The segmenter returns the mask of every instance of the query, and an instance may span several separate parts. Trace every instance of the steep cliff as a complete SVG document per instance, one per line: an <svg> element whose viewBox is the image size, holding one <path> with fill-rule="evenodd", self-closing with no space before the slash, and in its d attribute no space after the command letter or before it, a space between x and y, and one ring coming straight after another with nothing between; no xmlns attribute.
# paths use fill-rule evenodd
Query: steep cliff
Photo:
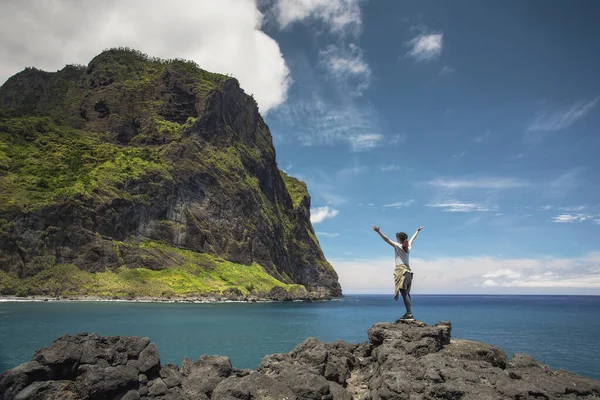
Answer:
<svg viewBox="0 0 600 400"><path fill-rule="evenodd" d="M130 49L111 49L95 57L87 66L68 66L54 74L30 68L10 78L0 89L0 294L68 294L130 296L202 296L206 295L326 298L342 295L336 273L324 257L310 222L310 198L304 184L278 170L271 135L252 97L245 94L235 79L205 71L189 61L153 59Z"/></svg>

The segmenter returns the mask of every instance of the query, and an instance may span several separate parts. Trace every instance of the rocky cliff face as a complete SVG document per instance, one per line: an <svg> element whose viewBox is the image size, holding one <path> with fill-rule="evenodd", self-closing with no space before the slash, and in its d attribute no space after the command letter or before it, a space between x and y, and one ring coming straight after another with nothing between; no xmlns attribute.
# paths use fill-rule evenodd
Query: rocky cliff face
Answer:
<svg viewBox="0 0 600 400"><path fill-rule="evenodd" d="M20 290L28 294L94 293L94 285L105 285L105 294L138 295L140 281L162 282L155 295L199 295L230 290L235 295L275 291L294 292L297 297L323 298L342 295L336 273L323 255L310 222L310 198L304 184L278 170L270 133L253 99L242 91L235 79L203 71L191 62L157 60L127 49L113 49L100 54L86 66L69 66L53 74L29 68L13 77L0 88L0 279L0 293L13 294ZM87 275L79 275L79 281L48 289L38 281L55 277L67 268L70 264L87 273L113 272L120 284L112 288ZM258 272L239 283L225 276L230 266L255 266L280 282L272 285ZM166 280L164 270L212 279L214 284L204 286L200 283L182 291L175 275Z"/></svg>
<svg viewBox="0 0 600 400"><path fill-rule="evenodd" d="M369 341L359 344L341 342L325 343L313 338L307 339L289 353L265 356L256 371L233 368L229 359L221 356L201 356L194 362L185 357L181 367L171 364L161 365L157 348L148 338L126 337L101 337L85 333L59 338L50 347L37 351L32 360L0 375L0 400L27 399L207 399L215 400L244 399L352 400L457 399L465 400L506 399L598 399L600 395L600 382L565 371L554 371L525 354L516 354L509 360L501 349L484 343L464 340L451 340L451 324L443 321L432 327L418 321L405 321L398 323L377 323L368 330Z"/></svg>

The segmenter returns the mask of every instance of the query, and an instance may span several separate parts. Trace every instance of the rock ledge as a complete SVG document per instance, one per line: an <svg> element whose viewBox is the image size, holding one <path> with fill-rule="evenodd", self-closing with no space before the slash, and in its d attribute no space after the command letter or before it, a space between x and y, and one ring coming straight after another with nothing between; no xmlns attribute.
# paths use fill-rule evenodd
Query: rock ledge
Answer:
<svg viewBox="0 0 600 400"><path fill-rule="evenodd" d="M185 357L180 367L172 364L161 365L157 348L148 338L130 337L101 337L95 334L81 333L74 336L64 335L48 347L36 352L32 360L0 374L0 400L25 399L199 399L203 400L264 399L332 400L427 399L481 399L600 399L600 382L565 371L554 371L525 354L514 354L510 360L500 348L480 342L451 339L451 322L440 322L432 326L419 321L390 323L376 323L368 331L369 340L358 345L340 341L328 343L309 337L289 353L266 355L256 370L233 368L228 357L203 355L194 362Z"/></svg>

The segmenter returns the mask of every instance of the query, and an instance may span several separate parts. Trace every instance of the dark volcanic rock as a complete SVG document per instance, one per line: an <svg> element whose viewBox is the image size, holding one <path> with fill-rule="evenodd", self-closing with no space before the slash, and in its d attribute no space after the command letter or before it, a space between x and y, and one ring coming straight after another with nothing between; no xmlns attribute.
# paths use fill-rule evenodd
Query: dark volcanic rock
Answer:
<svg viewBox="0 0 600 400"><path fill-rule="evenodd" d="M130 400L153 399L174 400L178 399L223 400L246 399L349 400L417 399L430 400L448 399L473 400L575 399L590 400L600 398L600 382L565 371L554 371L525 354L516 353L510 361L501 349L484 343L465 340L450 340L451 326L449 321L430 326L418 321L393 323L377 323L369 329L369 341L356 345L341 341L326 343L309 337L289 353L265 356L256 371L234 369L228 357L202 355L195 363L185 357L180 368L169 363L161 368L156 347L146 338L124 337L102 337L84 334L61 337L49 347L36 352L33 360L3 373L0 377L0 400L27 399L121 399Z"/></svg>

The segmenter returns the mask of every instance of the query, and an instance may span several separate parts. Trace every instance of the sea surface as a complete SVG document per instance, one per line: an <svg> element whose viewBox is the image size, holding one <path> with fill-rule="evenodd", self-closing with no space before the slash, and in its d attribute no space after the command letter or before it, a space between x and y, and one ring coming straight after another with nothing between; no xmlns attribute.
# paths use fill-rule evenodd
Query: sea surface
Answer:
<svg viewBox="0 0 600 400"><path fill-rule="evenodd" d="M230 357L235 368L255 368L266 354L290 351L307 337L315 337L327 342L341 339L354 344L368 340L367 329L376 322L397 320L404 312L402 302L396 302L388 295L349 295L339 300L315 302L191 304L187 303L77 302L0 302L0 372L30 360L35 350L48 346L61 335L85 331L102 335L127 335L148 336L158 347L162 363L170 362L180 365L185 356L194 360L202 354L216 354ZM565 369L600 380L600 296L541 296L413 295L413 311L416 318L430 324L443 320L452 321L452 337L482 341L501 347L509 357L516 352L524 352L555 369Z"/></svg>

